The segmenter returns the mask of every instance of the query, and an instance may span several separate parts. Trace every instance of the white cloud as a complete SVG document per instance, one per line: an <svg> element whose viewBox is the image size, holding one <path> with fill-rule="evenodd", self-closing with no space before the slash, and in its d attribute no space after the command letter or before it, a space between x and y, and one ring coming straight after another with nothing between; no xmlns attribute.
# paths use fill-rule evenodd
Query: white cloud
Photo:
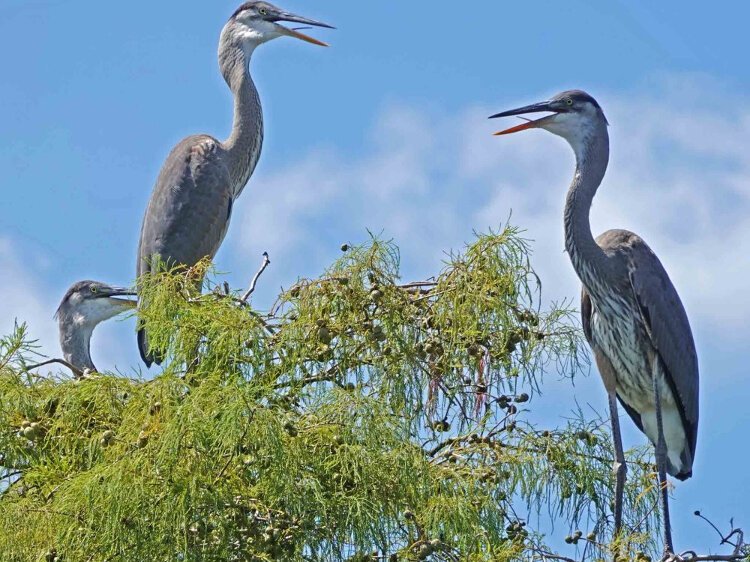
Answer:
<svg viewBox="0 0 750 562"><path fill-rule="evenodd" d="M542 277L546 298L578 297L578 283L563 248L562 207L574 164L572 153L562 140L539 130L499 139L489 136L501 123L487 121L486 116L502 108L470 107L453 115L439 115L416 108L400 106L385 108L374 127L364 156L350 158L335 150L313 151L286 171L265 173L253 179L254 192L239 203L233 226L239 233L239 255L273 247L276 267L274 281L288 284L300 272L313 274L329 261L340 240L362 240L365 228L394 237L401 248L406 275L423 275L438 270L444 250L460 247L473 233L504 222L512 211L512 223L526 229L528 237L535 240L533 262ZM592 228L596 234L609 228L628 228L640 234L660 256L682 296L695 327L704 333L728 325L739 339L747 337L744 318L750 313L750 299L745 298L746 279L750 276L750 262L746 258L750 236L750 161L744 146L750 135L750 111L729 94L706 105L696 80L671 81L651 95L599 96L611 125L612 153L610 168L592 209ZM505 104L534 102L534 96ZM691 96L676 97L690 86Z"/></svg>
<svg viewBox="0 0 750 562"><path fill-rule="evenodd" d="M0 285L2 289L2 299L0 299L0 334L11 334L15 320L27 323L30 332L29 336L33 339L38 339L43 353L50 353L55 349L57 337L57 331L53 316L56 306L49 301L42 287L37 281L38 277L24 265L15 251L13 242L8 237L1 237L0 242Z"/></svg>

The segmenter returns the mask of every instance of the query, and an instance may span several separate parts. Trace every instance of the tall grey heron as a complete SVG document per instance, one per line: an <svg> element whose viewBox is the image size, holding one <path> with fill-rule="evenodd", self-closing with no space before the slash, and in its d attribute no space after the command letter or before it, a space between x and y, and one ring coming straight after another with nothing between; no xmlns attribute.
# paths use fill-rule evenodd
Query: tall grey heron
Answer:
<svg viewBox="0 0 750 562"><path fill-rule="evenodd" d="M626 230L608 230L595 240L590 231L589 212L593 198L605 174L609 157L608 123L598 102L584 91L573 90L560 93L547 101L496 114L492 118L543 112L552 114L502 131L498 135L536 128L544 129L567 140L576 155L576 170L568 192L564 213L565 246L575 270L583 285L581 303L583 327L608 394L616 458L615 533L621 529L623 492L626 473L617 409L617 399L639 428L655 446L664 526L664 548L667 553L674 553L669 517L666 472L683 481L691 476L696 445L699 410L699 376L696 352L688 318L676 290L659 259L639 236Z"/></svg>
<svg viewBox="0 0 750 562"><path fill-rule="evenodd" d="M66 292L55 314L58 323L60 343L65 360L79 370L89 369L93 371L97 370L90 356L90 342L93 331L98 324L136 306L135 301L117 297L136 295L133 291L124 288L114 287L99 282L86 280L74 283Z"/></svg>
<svg viewBox="0 0 750 562"><path fill-rule="evenodd" d="M220 70L234 97L234 116L231 135L223 142L209 135L196 135L185 138L174 147L162 167L154 188L143 220L137 257L137 277L154 271L159 261L171 265L191 266L206 257L214 258L227 231L234 201L241 193L254 170L260 155L263 138L263 119L259 96L250 74L248 65L255 48L261 44L281 36L289 36L322 46L327 44L278 23L284 21L328 28L332 26L283 11L267 2L251 1L241 5L228 20L221 33L218 52ZM139 351L147 367L162 360L150 349L145 329L141 326L138 332Z"/></svg>

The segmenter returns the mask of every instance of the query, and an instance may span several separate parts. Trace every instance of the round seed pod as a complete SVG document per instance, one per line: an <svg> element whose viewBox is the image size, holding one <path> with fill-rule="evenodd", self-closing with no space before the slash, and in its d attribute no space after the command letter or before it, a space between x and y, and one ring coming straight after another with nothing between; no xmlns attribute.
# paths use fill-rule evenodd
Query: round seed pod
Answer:
<svg viewBox="0 0 750 562"><path fill-rule="evenodd" d="M137 443L138 448L142 448L146 446L148 442L149 438L149 434L145 431L141 431L138 436Z"/></svg>
<svg viewBox="0 0 750 562"><path fill-rule="evenodd" d="M291 422L287 422L284 426L284 428L287 433L290 437L295 437L298 435L298 431L296 427Z"/></svg>
<svg viewBox="0 0 750 562"><path fill-rule="evenodd" d="M332 338L331 334L328 328L322 325L318 330L317 337L320 342L324 344L328 344L331 342Z"/></svg>
<svg viewBox="0 0 750 562"><path fill-rule="evenodd" d="M451 427L450 423L446 420L440 420L434 421L431 425L433 429L437 432L445 432L449 431Z"/></svg>
<svg viewBox="0 0 750 562"><path fill-rule="evenodd" d="M422 545L419 549L418 553L418 557L420 560L424 560L428 558L433 552L433 547L429 544L427 543Z"/></svg>
<svg viewBox="0 0 750 562"><path fill-rule="evenodd" d="M23 436L27 439L31 441L33 441L37 438L38 434L37 430L30 426L25 428L21 431L21 432Z"/></svg>
<svg viewBox="0 0 750 562"><path fill-rule="evenodd" d="M346 244L342 244L340 248L342 252L347 252L350 248L350 246L349 245L345 243Z"/></svg>

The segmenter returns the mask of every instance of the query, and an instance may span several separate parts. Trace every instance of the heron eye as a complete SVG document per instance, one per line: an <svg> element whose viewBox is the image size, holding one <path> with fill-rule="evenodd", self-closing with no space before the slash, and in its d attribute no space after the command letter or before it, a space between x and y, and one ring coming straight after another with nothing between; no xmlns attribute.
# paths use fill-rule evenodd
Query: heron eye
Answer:
<svg viewBox="0 0 750 562"><path fill-rule="evenodd" d="M267 9L265 8L261 8L260 7L259 12L262 16L266 16L268 13Z"/></svg>
<svg viewBox="0 0 750 562"><path fill-rule="evenodd" d="M566 105L571 106L573 105L573 101L572 98L566 98L565 101Z"/></svg>
<svg viewBox="0 0 750 562"><path fill-rule="evenodd" d="M95 293L94 294L98 292L98 289L94 286L90 287L90 289L91 293Z"/></svg>

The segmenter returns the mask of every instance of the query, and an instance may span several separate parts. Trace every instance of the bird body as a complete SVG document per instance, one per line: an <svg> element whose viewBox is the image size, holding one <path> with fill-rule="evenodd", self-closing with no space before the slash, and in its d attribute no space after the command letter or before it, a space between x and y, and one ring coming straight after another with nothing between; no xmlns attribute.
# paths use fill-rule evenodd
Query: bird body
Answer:
<svg viewBox="0 0 750 562"><path fill-rule="evenodd" d="M664 435L667 451L667 472L682 480L691 477L697 435L698 403L689 396L681 396L677 381L688 378L697 380L698 374L696 357L692 339L684 342L680 354L684 363L670 370L653 338L649 308L636 293L630 272L638 279L638 273L646 270L657 272L660 305L669 308L668 317L682 333L690 333L687 318L676 291L658 258L638 235L626 230L609 230L595 240L605 253L618 264L627 264L614 278L620 286L614 290L590 279L584 284L581 301L582 322L586 338L592 349L600 372L613 373L617 398L641 431L656 445L658 441L658 434L652 377L657 377L660 390ZM640 316L631 315L632 310L643 311Z"/></svg>
<svg viewBox="0 0 750 562"><path fill-rule="evenodd" d="M222 30L218 55L220 70L234 97L234 116L231 134L224 142L207 135L196 135L185 138L170 152L159 174L144 216L139 243L136 271L139 278L144 274L153 273L164 264L168 267L181 265L190 267L205 257L214 258L228 230L234 203L248 182L259 160L263 141L263 117L259 95L249 71L250 59L257 45L286 34L321 46L326 44L276 23L280 21L291 21L324 27L331 26L285 12L266 2L254 1L245 3L236 10ZM162 358L150 350L145 328L141 326L138 331L138 344L141 357L149 367L153 362L161 363ZM147 305L140 299L139 306Z"/></svg>
<svg viewBox="0 0 750 562"><path fill-rule="evenodd" d="M134 307L136 302L118 297L136 294L127 289L107 285L99 282L86 280L75 283L66 292L54 316L58 320L59 339L64 358L69 363L81 371L85 369L97 370L92 360L90 352L90 342L95 327L102 322Z"/></svg>
<svg viewBox="0 0 750 562"><path fill-rule="evenodd" d="M226 151L219 141L207 135L196 135L184 139L173 149L160 173L149 202L142 227L138 255L137 276L153 270L148 258L157 254L172 265L179 264L193 265L206 256L213 257L218 250L228 229L234 198L234 190L226 160Z"/></svg>
<svg viewBox="0 0 750 562"><path fill-rule="evenodd" d="M567 194L564 214L565 246L575 270L583 285L581 305L583 327L608 394L614 439L616 479L615 532L619 532L621 526L625 468L617 408L618 400L638 426L655 445L663 512L665 550L673 553L666 486L666 471L682 480L691 476L697 438L699 377L696 351L688 319L677 292L659 259L639 236L626 230L609 230L595 240L591 233L589 216L592 200L605 175L609 158L608 123L600 106L591 96L579 90L561 92L548 101L496 114L492 118L547 111L552 114L496 133L507 134L533 128L542 128L567 140L576 155L576 170Z"/></svg>

